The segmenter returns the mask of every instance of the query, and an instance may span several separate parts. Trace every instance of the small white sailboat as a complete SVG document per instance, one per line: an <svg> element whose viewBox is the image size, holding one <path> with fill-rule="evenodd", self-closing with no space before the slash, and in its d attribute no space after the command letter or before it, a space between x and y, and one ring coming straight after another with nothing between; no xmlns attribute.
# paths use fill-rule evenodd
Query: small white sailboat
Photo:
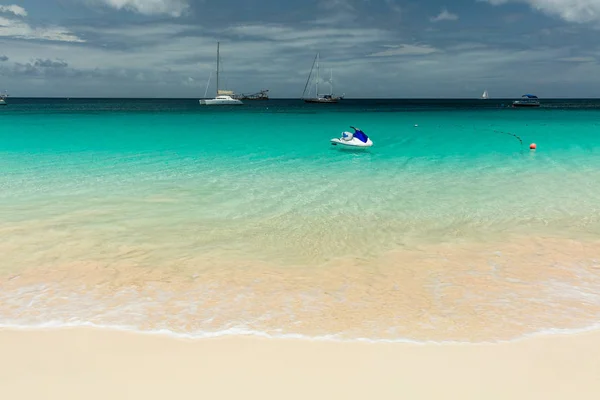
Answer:
<svg viewBox="0 0 600 400"><path fill-rule="evenodd" d="M199 100L200 105L243 105L243 102L238 99L233 98L235 92L228 90L221 90L220 87L219 75L220 69L220 44L218 41L217 46L217 60L216 83L216 97L212 99L203 99Z"/></svg>
<svg viewBox="0 0 600 400"><path fill-rule="evenodd" d="M369 137L361 130L355 127L351 127L354 131L354 133L348 132L346 131L342 132L342 136L339 138L334 138L330 140L331 144L335 146L339 145L343 148L364 149L371 147L373 143Z"/></svg>
<svg viewBox="0 0 600 400"><path fill-rule="evenodd" d="M7 105L6 98L7 100L8 94L6 90L4 93L0 93L0 106L5 105Z"/></svg>
<svg viewBox="0 0 600 400"><path fill-rule="evenodd" d="M489 99L489 95L487 90L485 90L481 96L482 101L483 100L485 100Z"/></svg>

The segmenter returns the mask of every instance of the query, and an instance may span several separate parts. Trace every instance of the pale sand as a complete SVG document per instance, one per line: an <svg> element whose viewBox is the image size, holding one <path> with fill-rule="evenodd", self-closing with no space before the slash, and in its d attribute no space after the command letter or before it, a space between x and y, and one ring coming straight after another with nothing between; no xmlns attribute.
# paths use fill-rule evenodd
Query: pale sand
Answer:
<svg viewBox="0 0 600 400"><path fill-rule="evenodd" d="M0 398L14 400L67 399L90 400L145 399L304 399L466 399L489 400L496 399L525 400L572 399L600 399L600 333L560 336L538 337L510 343L478 345L417 345L397 343L344 343L248 338L227 338L190 341L157 336L89 329L72 329L52 331L0 331Z"/></svg>

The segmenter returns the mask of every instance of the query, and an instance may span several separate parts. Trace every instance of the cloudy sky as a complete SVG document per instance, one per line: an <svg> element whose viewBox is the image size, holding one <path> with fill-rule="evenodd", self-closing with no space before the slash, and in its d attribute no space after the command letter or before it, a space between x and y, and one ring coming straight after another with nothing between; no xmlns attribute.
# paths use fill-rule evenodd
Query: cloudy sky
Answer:
<svg viewBox="0 0 600 400"><path fill-rule="evenodd" d="M600 97L600 0L208 0L0 0L0 89L7 89L12 96L165 97L202 97L208 77L215 68L216 42L220 41L226 87L237 92L250 92L269 87L272 97L300 97L316 52L320 50L322 71L328 73L332 67L336 92L344 92L347 97L478 97L485 88L494 97L516 97L530 91L544 97Z"/></svg>

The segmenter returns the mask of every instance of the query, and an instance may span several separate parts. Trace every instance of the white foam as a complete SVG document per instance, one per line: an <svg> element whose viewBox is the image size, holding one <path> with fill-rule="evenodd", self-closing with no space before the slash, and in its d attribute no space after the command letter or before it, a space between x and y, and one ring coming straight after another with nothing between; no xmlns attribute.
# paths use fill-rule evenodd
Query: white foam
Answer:
<svg viewBox="0 0 600 400"><path fill-rule="evenodd" d="M355 343L401 343L417 345L485 345L517 342L537 337L577 335L596 331L600 331L600 322L586 327L570 329L552 328L526 334L507 340L462 341L450 340L437 341L433 340L417 340L408 338L378 339L363 337L349 338L336 334L312 336L292 333L271 334L266 332L239 328L232 328L211 332L201 332L189 333L175 332L167 329L143 330L124 326L112 325L103 325L82 321L69 322L55 321L49 321L44 323L28 325L16 323L0 323L0 329L17 330L41 330L57 330L77 328L90 328L104 330L135 333L136 334L165 336L178 339L195 340L211 339L225 337L254 337L268 339L295 340L326 342Z"/></svg>

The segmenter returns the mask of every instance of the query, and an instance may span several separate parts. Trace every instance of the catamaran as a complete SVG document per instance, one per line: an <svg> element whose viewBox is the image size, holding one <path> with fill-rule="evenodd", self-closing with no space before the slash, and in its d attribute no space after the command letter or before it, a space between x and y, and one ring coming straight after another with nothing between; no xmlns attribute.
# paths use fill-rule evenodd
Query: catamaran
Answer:
<svg viewBox="0 0 600 400"><path fill-rule="evenodd" d="M489 95L487 90L485 90L481 96L481 99L485 100L489 99Z"/></svg>
<svg viewBox="0 0 600 400"><path fill-rule="evenodd" d="M343 99L344 95L340 96L334 96L333 91L333 86L332 69L330 72L330 79L329 83L330 87L330 94L319 94L319 88L320 74L319 61L320 55L317 53L309 74L302 97L303 100L307 103L336 103L340 100ZM313 71L316 67L315 93L315 97L305 97L307 89L310 83ZM310 88L309 90L309 96L310 94Z"/></svg>
<svg viewBox="0 0 600 400"><path fill-rule="evenodd" d="M4 93L0 93L0 106L3 105L7 105L6 98L8 97L8 93L5 91Z"/></svg>
<svg viewBox="0 0 600 400"><path fill-rule="evenodd" d="M220 44L218 41L217 46L217 59L216 82L216 97L213 99L203 99L199 100L200 105L242 105L243 103L238 99L233 98L234 92L230 90L221 90L220 87L219 75L220 69Z"/></svg>

